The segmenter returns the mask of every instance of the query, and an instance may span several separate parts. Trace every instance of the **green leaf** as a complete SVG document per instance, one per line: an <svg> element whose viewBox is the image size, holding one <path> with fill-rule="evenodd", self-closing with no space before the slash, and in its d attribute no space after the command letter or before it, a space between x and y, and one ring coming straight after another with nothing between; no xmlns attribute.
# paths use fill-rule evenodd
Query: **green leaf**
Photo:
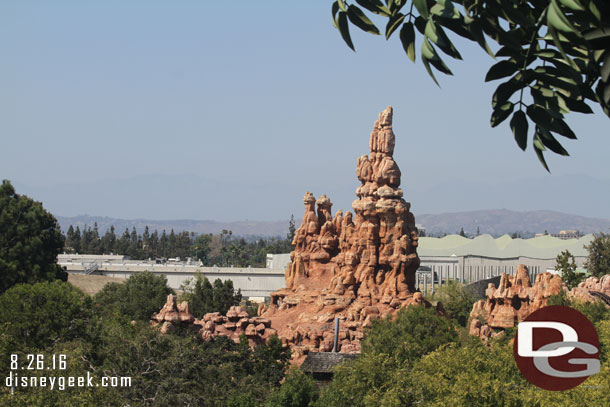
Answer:
<svg viewBox="0 0 610 407"><path fill-rule="evenodd" d="M558 5L555 0L551 0L551 1L547 10L547 21L549 25L560 31L567 33L572 33L578 35L578 31L574 28Z"/></svg>
<svg viewBox="0 0 610 407"><path fill-rule="evenodd" d="M583 37L586 39L593 49L606 49L610 43L610 27L599 27L592 30L587 31L583 33Z"/></svg>
<svg viewBox="0 0 610 407"><path fill-rule="evenodd" d="M514 136L515 140L520 148L525 152L527 144L528 122L526 116L524 112L519 110L514 113L512 118L510 122L510 126Z"/></svg>
<svg viewBox="0 0 610 407"><path fill-rule="evenodd" d="M337 18L336 16L339 10L339 5L337 1L336 1L332 4L332 8L333 26L338 29Z"/></svg>
<svg viewBox="0 0 610 407"><path fill-rule="evenodd" d="M347 6L344 0L337 0L338 5L340 9L344 12L347 12Z"/></svg>
<svg viewBox="0 0 610 407"><path fill-rule="evenodd" d="M449 75L453 75L451 71L447 66L442 60L426 36L424 39L422 46L422 58L425 62L427 61L431 64L438 70L444 73Z"/></svg>
<svg viewBox="0 0 610 407"><path fill-rule="evenodd" d="M506 103L513 94L525 86L524 82L520 80L515 76L508 81L503 83L498 86L492 98L492 105L494 108L499 105Z"/></svg>
<svg viewBox="0 0 610 407"><path fill-rule="evenodd" d="M504 60L495 64L491 67L487 73L485 80L487 82L499 79L510 76L516 72L520 68L514 61L508 60Z"/></svg>
<svg viewBox="0 0 610 407"><path fill-rule="evenodd" d="M425 29L424 34L444 52L448 55L456 59L463 59L459 53L447 36L441 26L436 24L431 18L427 23Z"/></svg>
<svg viewBox="0 0 610 407"><path fill-rule="evenodd" d="M548 130L550 130L567 138L572 139L577 139L576 135L575 134L563 119L560 119L554 118L552 122L552 127Z"/></svg>
<svg viewBox="0 0 610 407"><path fill-rule="evenodd" d="M568 108L572 111L578 112L580 113L589 114L593 113L593 110L583 101L570 98L564 98L564 100Z"/></svg>
<svg viewBox="0 0 610 407"><path fill-rule="evenodd" d="M366 32L371 33L376 35L380 35L379 31L369 18L356 6L350 5L347 10L347 14L351 22L362 30Z"/></svg>
<svg viewBox="0 0 610 407"><path fill-rule="evenodd" d="M544 157L543 152L544 151L546 150L544 146L540 140L539 136L536 134L533 141L534 150L539 160L545 169L549 172L550 172L549 168Z"/></svg>
<svg viewBox="0 0 610 407"><path fill-rule="evenodd" d="M495 127L501 123L513 112L514 106L513 102L508 102L496 108L495 108L492 114L490 122L492 127Z"/></svg>
<svg viewBox="0 0 610 407"><path fill-rule="evenodd" d="M350 36L348 23L347 18L347 13L342 11L338 13L337 22L338 29L343 39L350 48L355 52L355 49Z"/></svg>
<svg viewBox="0 0 610 407"><path fill-rule="evenodd" d="M548 32L552 38L553 42L563 57L565 62L569 64L573 69L578 70L579 69L575 62L567 55L562 44L562 40L559 33L557 31L553 26L549 25L548 28Z"/></svg>
<svg viewBox="0 0 610 407"><path fill-rule="evenodd" d="M468 28L471 34L474 39L479 45L482 48L492 57L495 58L495 56L485 39L483 31L478 21L475 20L468 24Z"/></svg>
<svg viewBox="0 0 610 407"><path fill-rule="evenodd" d="M557 154L564 156L569 156L569 154L563 147L547 129L538 126L537 130L541 140L544 145Z"/></svg>
<svg viewBox="0 0 610 407"><path fill-rule="evenodd" d="M399 34L402 45L407 55L411 61L415 62L416 57L415 52L415 34L414 27L412 22L406 22L402 27Z"/></svg>
<svg viewBox="0 0 610 407"><path fill-rule="evenodd" d="M535 105L531 105L527 107L527 114L530 118L537 126L545 128L550 128L552 124L552 116L548 113L546 109L541 108L540 106Z"/></svg>
<svg viewBox="0 0 610 407"><path fill-rule="evenodd" d="M379 0L356 0L357 3L368 10L376 14L386 16L390 16L391 14L387 7L383 5L383 3Z"/></svg>
<svg viewBox="0 0 610 407"><path fill-rule="evenodd" d="M453 4L450 0L445 1L441 0L436 3L430 10L430 13L437 16L450 19L458 19L462 16L459 11Z"/></svg>
<svg viewBox="0 0 610 407"><path fill-rule="evenodd" d="M386 40L390 38L390 37L393 33L400 25L404 20L405 19L405 15L401 13L397 13L390 17L388 22L386 26Z"/></svg>
<svg viewBox="0 0 610 407"><path fill-rule="evenodd" d="M585 9L584 7L579 0L559 0L560 3L571 10L584 11Z"/></svg>
<svg viewBox="0 0 610 407"><path fill-rule="evenodd" d="M429 12L426 0L413 0L413 4L418 11L421 16L425 19L429 19Z"/></svg>

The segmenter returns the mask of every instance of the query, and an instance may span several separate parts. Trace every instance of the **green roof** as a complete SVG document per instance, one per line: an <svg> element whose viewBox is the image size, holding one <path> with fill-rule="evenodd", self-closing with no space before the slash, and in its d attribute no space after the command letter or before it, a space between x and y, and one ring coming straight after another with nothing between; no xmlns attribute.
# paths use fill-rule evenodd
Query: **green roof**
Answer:
<svg viewBox="0 0 610 407"><path fill-rule="evenodd" d="M567 250L576 257L586 257L588 253L584 246L589 244L593 238L592 233L577 239L568 239L564 240L546 235L528 239L513 239L508 235L504 235L498 238L494 238L490 235L486 234L470 239L457 235L449 235L441 238L419 237L418 253L420 257L445 256L454 255L458 256L473 255L498 258L506 258L525 257L541 259L553 259L562 251Z"/></svg>

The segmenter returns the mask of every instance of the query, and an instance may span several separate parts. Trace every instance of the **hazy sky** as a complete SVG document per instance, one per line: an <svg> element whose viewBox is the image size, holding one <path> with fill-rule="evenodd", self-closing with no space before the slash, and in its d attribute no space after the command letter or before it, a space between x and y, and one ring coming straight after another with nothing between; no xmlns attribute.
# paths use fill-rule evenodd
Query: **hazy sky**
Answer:
<svg viewBox="0 0 610 407"><path fill-rule="evenodd" d="M454 77L439 76L441 90L428 77L419 59L415 66L407 59L397 38L386 40L351 29L357 52L350 51L331 24L330 0L205 2L199 1L1 1L0 9L0 178L9 178L19 191L40 200L54 214L66 216L81 214L134 218L179 219L287 219L291 213L301 217L303 192L326 193L335 204L333 210L350 208L358 182L355 175L356 157L368 153L368 137L378 113L388 105L394 105L394 130L397 136L395 158L402 171L405 195L416 214L490 208L563 210L577 214L610 218L607 202L610 188L610 120L595 108L595 115L569 114L568 119L580 140L563 142L572 157L546 156L553 174L546 174L529 145L525 154L516 147L507 122L494 130L489 125L491 95L497 84L485 84L482 79L493 60L477 46L459 42L465 61L449 61Z"/></svg>

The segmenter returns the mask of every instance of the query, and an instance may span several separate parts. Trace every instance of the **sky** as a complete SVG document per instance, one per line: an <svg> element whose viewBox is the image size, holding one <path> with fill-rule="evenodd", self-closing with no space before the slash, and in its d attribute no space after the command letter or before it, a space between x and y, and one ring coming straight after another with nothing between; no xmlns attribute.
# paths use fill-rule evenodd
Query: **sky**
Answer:
<svg viewBox="0 0 610 407"><path fill-rule="evenodd" d="M330 196L335 209L349 210L359 184L355 172L357 157L368 153L368 138L378 114L388 105L394 106L395 159L402 171L402 187L415 215L480 209L555 210L587 216L610 218L610 136L610 120L596 107L594 115L568 114L568 121L580 139L564 141L570 158L547 154L551 175L540 165L530 145L523 153L514 141L507 121L493 130L489 124L492 94L498 83L484 83L485 74L494 61L476 45L456 40L465 61L446 60L456 76L438 75L440 89L428 77L419 59L414 65L404 53L397 37L389 39L351 30L357 53L350 50L331 23L331 0L299 1L280 0L216 2L186 1L0 1L0 176L59 216L93 215L125 218L239 220L283 220L303 213L302 198L306 191Z"/></svg>

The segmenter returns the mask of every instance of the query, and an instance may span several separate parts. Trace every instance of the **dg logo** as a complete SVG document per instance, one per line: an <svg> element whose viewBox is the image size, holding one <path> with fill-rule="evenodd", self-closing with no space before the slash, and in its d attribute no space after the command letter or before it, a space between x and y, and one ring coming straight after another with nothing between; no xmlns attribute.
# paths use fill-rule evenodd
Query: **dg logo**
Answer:
<svg viewBox="0 0 610 407"><path fill-rule="evenodd" d="M518 368L527 380L542 389L556 391L567 390L577 386L582 383L590 376L600 371L599 350L599 340L593 324L581 313L572 308L564 306L548 306L532 313L523 322L519 323L513 349L514 355Z"/></svg>

